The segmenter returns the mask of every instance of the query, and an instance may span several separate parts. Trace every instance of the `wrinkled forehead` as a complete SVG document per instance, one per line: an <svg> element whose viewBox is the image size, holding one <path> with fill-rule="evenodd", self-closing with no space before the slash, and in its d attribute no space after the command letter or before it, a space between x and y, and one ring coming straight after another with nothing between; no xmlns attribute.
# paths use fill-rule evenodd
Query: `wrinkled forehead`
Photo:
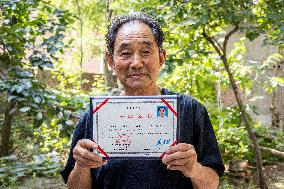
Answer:
<svg viewBox="0 0 284 189"><path fill-rule="evenodd" d="M122 42L125 42L137 39L144 39L156 44L155 38L149 25L146 24L141 21L135 20L136 21L131 21L124 24L120 27L117 33L114 45L116 46L117 45Z"/></svg>

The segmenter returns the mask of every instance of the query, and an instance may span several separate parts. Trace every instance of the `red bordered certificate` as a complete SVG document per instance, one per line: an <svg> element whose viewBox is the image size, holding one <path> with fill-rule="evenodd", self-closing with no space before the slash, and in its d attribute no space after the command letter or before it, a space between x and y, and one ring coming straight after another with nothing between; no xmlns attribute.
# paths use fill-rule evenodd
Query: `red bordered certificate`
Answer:
<svg viewBox="0 0 284 189"><path fill-rule="evenodd" d="M143 96L139 97L127 96L91 97L91 117L93 125L93 140L97 142L99 148L95 150L101 156L109 158L127 158L131 157L144 158L161 158L169 147L176 144L177 140L178 116L178 104L176 95L165 95L161 96Z"/></svg>

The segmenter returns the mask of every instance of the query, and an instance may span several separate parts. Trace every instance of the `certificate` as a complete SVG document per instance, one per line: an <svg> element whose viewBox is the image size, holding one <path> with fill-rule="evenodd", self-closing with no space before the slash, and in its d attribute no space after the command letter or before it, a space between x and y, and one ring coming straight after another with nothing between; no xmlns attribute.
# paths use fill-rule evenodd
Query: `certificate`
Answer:
<svg viewBox="0 0 284 189"><path fill-rule="evenodd" d="M165 95L161 96L109 96L91 97L91 122L93 125L93 140L100 146L94 151L103 157L112 158L122 158L137 157L146 158L163 157L165 151L171 146L176 144L177 140L178 107L177 106L177 95Z"/></svg>

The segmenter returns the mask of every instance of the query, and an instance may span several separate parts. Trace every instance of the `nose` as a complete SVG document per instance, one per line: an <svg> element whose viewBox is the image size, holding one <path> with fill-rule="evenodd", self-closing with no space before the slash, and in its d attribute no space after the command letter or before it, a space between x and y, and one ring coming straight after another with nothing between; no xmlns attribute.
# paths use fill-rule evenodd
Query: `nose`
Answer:
<svg viewBox="0 0 284 189"><path fill-rule="evenodd" d="M130 67L134 69L139 69L143 67L143 59L139 53L136 53L133 57L131 61Z"/></svg>

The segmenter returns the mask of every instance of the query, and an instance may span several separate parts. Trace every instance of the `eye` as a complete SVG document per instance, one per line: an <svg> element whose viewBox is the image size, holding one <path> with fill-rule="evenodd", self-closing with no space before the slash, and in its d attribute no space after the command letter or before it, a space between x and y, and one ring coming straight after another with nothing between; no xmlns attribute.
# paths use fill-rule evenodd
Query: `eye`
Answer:
<svg viewBox="0 0 284 189"><path fill-rule="evenodd" d="M127 51L123 51L125 52L121 52L119 55L121 58L126 59L130 57L131 57L131 52Z"/></svg>
<svg viewBox="0 0 284 189"><path fill-rule="evenodd" d="M143 50L142 53L144 56L147 56L151 54L152 53L148 50Z"/></svg>
<svg viewBox="0 0 284 189"><path fill-rule="evenodd" d="M149 53L151 52L147 50L143 50L145 51L142 51L142 53Z"/></svg>
<svg viewBox="0 0 284 189"><path fill-rule="evenodd" d="M131 54L131 52L125 51L120 54L121 57L126 58L130 56Z"/></svg>

